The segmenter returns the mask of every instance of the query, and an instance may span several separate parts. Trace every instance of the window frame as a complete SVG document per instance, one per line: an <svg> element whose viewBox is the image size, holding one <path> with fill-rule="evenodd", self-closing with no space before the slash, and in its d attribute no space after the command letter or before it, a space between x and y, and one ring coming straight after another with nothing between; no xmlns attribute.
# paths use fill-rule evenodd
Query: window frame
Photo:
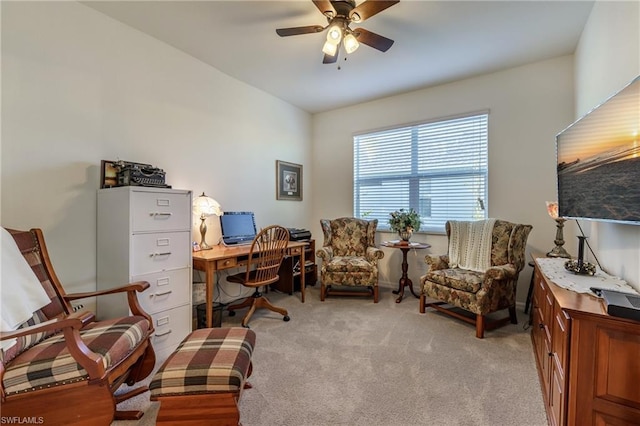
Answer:
<svg viewBox="0 0 640 426"><path fill-rule="evenodd" d="M443 183L455 177L461 181L451 183L461 200L466 200L464 192L480 194L477 198L477 206L465 206L463 210L452 208L444 209L447 219L441 215L427 221L422 213L420 233L445 233L444 224L449 219L462 220L479 220L488 218L489 148L489 110L481 110L462 114L437 118L357 133L353 135L353 202L354 216L366 219L378 218L378 231L391 232L388 223L388 214L401 208L413 208L420 213L428 208L431 213L431 203L435 199L441 202L441 198L425 196L428 192L420 189L421 185L435 182L441 193L451 187ZM381 139L380 144L389 144L378 151L378 155L384 154L384 150L394 149L394 139L398 139L396 149L402 149L407 142L407 135L402 136L403 132L409 132L411 136L409 161L405 158L400 160L394 156L390 161L400 161L404 167L410 164L410 172L389 173L392 168L369 166L364 173L361 169L364 148L360 145L361 139L370 138L370 143L377 138ZM463 139L474 151L466 162L464 154L457 165L453 162L450 167L445 167L440 170L432 164L425 169L425 164L429 164L429 157L424 155L427 148L438 137L420 136L420 132L427 132L440 126L448 129L446 135L450 140L436 142L441 154L456 147L456 137ZM390 184L395 181L403 184L408 188L400 188L401 193L398 197L405 199L393 208L385 198L385 216L379 211L366 211L367 205L363 206L363 188ZM465 208L469 217L454 217L450 212L461 213ZM472 182L472 189L465 188L465 178ZM368 202L376 202L376 196L369 195ZM425 200L429 200L429 206L424 206ZM480 129L473 129L473 125L478 125ZM384 140L386 134L390 139ZM463 151L458 150L458 156ZM362 176L369 173L368 177Z"/></svg>

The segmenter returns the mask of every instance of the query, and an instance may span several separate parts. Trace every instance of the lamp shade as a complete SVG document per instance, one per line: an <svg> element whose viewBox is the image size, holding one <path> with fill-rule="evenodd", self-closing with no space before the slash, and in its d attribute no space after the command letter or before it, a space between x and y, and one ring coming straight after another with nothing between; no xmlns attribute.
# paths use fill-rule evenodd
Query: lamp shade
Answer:
<svg viewBox="0 0 640 426"><path fill-rule="evenodd" d="M338 44L342 40L343 32L342 26L343 22L336 19L336 23L332 24L329 29L327 33L327 41L328 41L334 44Z"/></svg>
<svg viewBox="0 0 640 426"><path fill-rule="evenodd" d="M221 216L223 213L220 204L216 201L210 197L206 196L204 192L195 199L193 204L194 212L202 218L208 217L214 215Z"/></svg>
<svg viewBox="0 0 640 426"><path fill-rule="evenodd" d="M356 38L353 34L349 34L344 37L343 43L345 48L345 51L349 54L353 53L359 47L359 43Z"/></svg>
<svg viewBox="0 0 640 426"><path fill-rule="evenodd" d="M332 57L336 55L337 51L337 47L338 45L333 43L329 41L326 41L323 46L323 47L322 51L327 55L332 56Z"/></svg>

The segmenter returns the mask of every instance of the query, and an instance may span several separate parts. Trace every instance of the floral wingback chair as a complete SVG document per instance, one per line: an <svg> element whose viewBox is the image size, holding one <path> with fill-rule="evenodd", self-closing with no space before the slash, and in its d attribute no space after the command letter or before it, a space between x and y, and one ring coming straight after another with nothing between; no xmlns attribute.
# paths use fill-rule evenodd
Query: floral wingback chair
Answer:
<svg viewBox="0 0 640 426"><path fill-rule="evenodd" d="M321 302L329 293L349 295L373 295L374 303L378 303L378 260L384 257L383 251L375 247L375 233L378 223L377 219L368 221L356 218L344 217L332 220L323 219L320 221L324 235L323 247L317 250L316 254L322 261L320 279L321 277ZM369 292L331 288L335 286L360 287L368 288Z"/></svg>
<svg viewBox="0 0 640 426"><path fill-rule="evenodd" d="M446 222L446 230L449 241L449 254L440 256L428 255L424 258L428 266L428 271L421 279L420 313L424 313L426 307L431 307L476 326L476 337L483 338L485 329L492 329L510 322L516 324L517 320L515 308L516 288L519 274L525 264L525 247L532 226L513 223L493 218L493 227L490 233L490 267L483 271L472 270L450 265L451 245L452 235L451 222ZM509 309L509 316L489 322L486 321L485 315L504 309ZM470 312L476 316L469 317L451 309L442 307L444 303Z"/></svg>

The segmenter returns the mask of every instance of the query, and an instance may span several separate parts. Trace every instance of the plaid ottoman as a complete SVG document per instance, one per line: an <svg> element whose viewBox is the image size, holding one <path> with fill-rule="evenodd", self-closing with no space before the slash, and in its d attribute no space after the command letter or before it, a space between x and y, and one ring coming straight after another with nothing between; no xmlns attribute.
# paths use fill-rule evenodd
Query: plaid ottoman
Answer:
<svg viewBox="0 0 640 426"><path fill-rule="evenodd" d="M149 387L151 392L151 400L161 402L156 424L184 424L239 425L240 417L238 403L242 390L250 385L245 381L251 374L252 368L251 359L256 336L254 331L239 326L229 328L219 328L201 329L194 331L186 337L169 357L154 376Z"/></svg>

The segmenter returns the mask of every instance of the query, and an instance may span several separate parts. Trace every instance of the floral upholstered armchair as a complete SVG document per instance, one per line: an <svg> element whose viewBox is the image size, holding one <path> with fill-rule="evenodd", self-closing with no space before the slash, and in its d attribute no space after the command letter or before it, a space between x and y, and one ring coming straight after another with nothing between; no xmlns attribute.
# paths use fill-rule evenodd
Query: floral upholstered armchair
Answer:
<svg viewBox="0 0 640 426"><path fill-rule="evenodd" d="M352 295L373 295L374 303L378 303L378 260L384 257L383 251L375 247L375 233L378 223L377 219L368 221L362 219L345 217L332 220L323 219L320 221L324 235L323 247L315 253L322 261L320 279L321 277L321 301L325 300L326 295L330 293ZM368 288L368 292L332 288L335 286L358 287Z"/></svg>
<svg viewBox="0 0 640 426"><path fill-rule="evenodd" d="M487 228L489 221L467 222L457 222L450 221L446 223L446 230L449 241L449 254L440 256L426 255L425 260L428 265L428 271L421 279L420 313L424 313L426 307L431 307L476 326L476 337L483 338L485 329L492 329L510 322L516 324L517 320L515 308L516 289L519 273L524 267L526 242L532 227L491 218L491 229ZM467 246L478 242L480 238L468 238L456 228L458 223L485 226L487 236L486 241L486 269L477 268L467 269L458 262L461 253L469 253L475 257L480 250ZM509 316L488 323L485 315L505 309L509 309ZM454 309L442 307L443 303L462 309L476 315L469 316ZM453 248L452 240L460 242L460 247ZM455 250L455 261L451 260L452 250ZM452 237L452 224L455 232Z"/></svg>

